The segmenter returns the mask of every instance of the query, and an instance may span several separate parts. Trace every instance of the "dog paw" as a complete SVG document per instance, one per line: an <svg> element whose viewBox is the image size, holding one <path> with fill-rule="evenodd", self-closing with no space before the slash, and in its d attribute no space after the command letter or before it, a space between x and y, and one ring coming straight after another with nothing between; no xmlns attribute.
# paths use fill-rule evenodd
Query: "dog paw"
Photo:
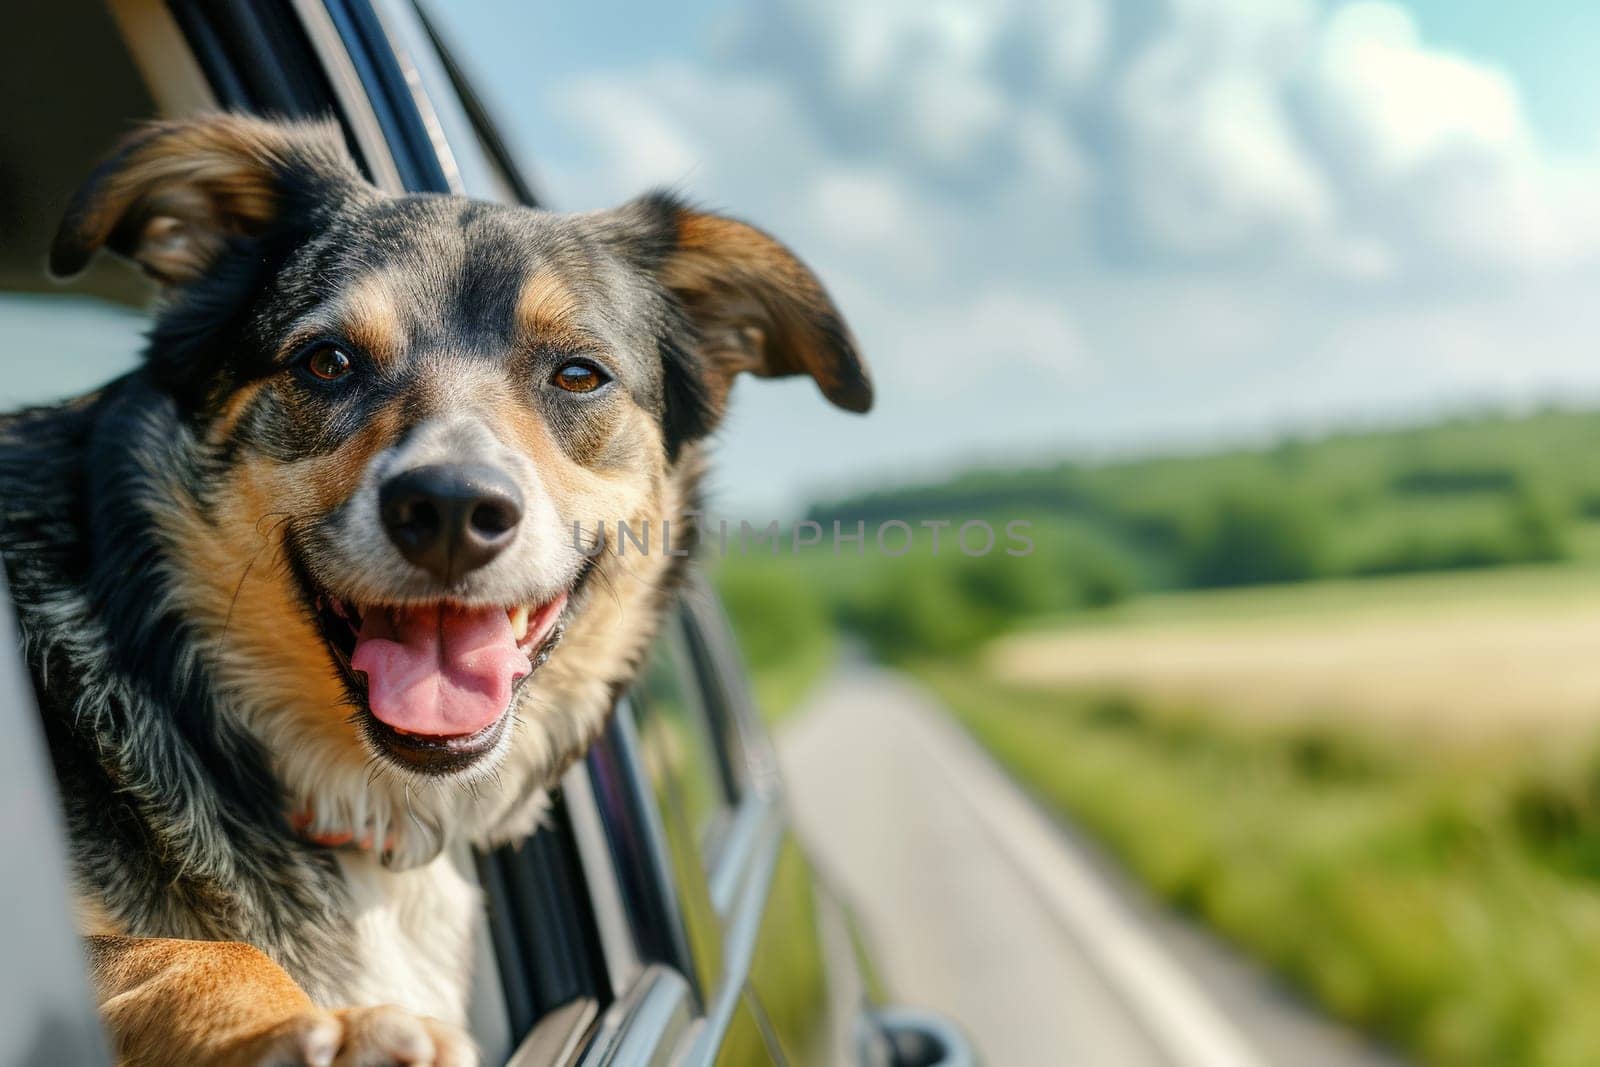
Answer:
<svg viewBox="0 0 1600 1067"><path fill-rule="evenodd" d="M473 1043L460 1029L436 1019L415 1015L393 1006L342 1009L334 1012L311 1011L298 1015L254 1040L243 1056L231 1057L228 1062L253 1067L477 1067L478 1059Z"/></svg>

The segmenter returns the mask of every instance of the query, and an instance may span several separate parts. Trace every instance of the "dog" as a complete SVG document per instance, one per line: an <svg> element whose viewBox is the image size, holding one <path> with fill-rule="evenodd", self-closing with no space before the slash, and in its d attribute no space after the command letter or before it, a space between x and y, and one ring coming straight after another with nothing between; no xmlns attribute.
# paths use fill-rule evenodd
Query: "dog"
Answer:
<svg viewBox="0 0 1600 1067"><path fill-rule="evenodd" d="M534 831L549 788L597 735L640 661L686 565L680 552L623 552L593 534L613 523L691 530L706 447L737 375L810 375L831 403L857 413L871 406L871 380L839 311L811 270L765 232L657 192L610 211L566 215L441 195L388 196L363 179L334 124L215 114L142 126L95 169L71 201L49 256L52 274L70 278L104 247L140 266L161 288L141 366L92 394L0 421L0 546L67 816L75 904L103 1017L123 1063L473 1063L464 1028L476 891L447 850L515 841Z"/></svg>

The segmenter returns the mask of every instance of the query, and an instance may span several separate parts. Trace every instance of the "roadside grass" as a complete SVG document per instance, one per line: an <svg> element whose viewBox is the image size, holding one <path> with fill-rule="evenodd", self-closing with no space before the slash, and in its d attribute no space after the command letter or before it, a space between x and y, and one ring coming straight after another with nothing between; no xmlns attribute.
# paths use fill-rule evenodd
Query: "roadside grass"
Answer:
<svg viewBox="0 0 1600 1067"><path fill-rule="evenodd" d="M1455 1065L1592 1065L1600 1045L1600 843L1600 786L1591 761L1485 764L1481 753L1445 759L1322 724L1239 728L1204 710L1158 706L1125 693L1048 691L1007 685L951 665L922 663L913 668L1035 796L1097 834L1160 897L1205 921L1306 990L1341 1019L1393 1040L1430 1062Z"/></svg>
<svg viewBox="0 0 1600 1067"><path fill-rule="evenodd" d="M1398 710L1414 661L1358 657L1378 620L1404 620L1395 633L1471 633L1504 620L1496 635L1505 664L1533 658L1549 640L1548 618L1600 614L1600 570L1568 566L1139 598L1100 614L1099 627L1065 626L1058 647L1040 630L1001 641L1039 641L1038 656L1095 658L1070 642L1114 640L1137 652L1128 669L1108 678L1046 683L1003 673L1004 656L910 660L905 666L932 687L962 722L1040 801L1096 834L1162 899L1208 923L1351 1023L1392 1040L1427 1062L1455 1065L1573 1065L1600 1062L1600 854L1600 708L1523 727L1511 711L1501 729L1478 731L1438 713L1321 706L1314 713L1260 714L1277 630L1304 631L1312 645L1349 643L1335 658L1339 674L1362 678L1351 690ZM1142 657L1197 637L1241 643L1243 665L1211 688L1185 692ZM1545 664L1586 683L1600 660L1577 641ZM1462 680L1463 697L1482 680Z"/></svg>

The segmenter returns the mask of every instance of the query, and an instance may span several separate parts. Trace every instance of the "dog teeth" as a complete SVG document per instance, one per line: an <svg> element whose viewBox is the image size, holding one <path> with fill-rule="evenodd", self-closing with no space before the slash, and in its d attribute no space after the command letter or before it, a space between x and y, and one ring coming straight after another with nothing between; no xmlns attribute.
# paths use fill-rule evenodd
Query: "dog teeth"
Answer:
<svg viewBox="0 0 1600 1067"><path fill-rule="evenodd" d="M521 605L508 613L516 641L520 641L526 638L529 628L529 608L525 605Z"/></svg>

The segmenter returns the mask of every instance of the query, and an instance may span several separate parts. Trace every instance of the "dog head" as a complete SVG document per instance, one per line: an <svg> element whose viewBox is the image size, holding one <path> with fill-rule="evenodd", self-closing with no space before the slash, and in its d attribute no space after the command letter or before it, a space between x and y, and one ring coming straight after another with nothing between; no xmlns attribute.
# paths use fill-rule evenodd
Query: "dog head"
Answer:
<svg viewBox="0 0 1600 1067"><path fill-rule="evenodd" d="M102 245L130 258L164 286L143 372L175 412L184 461L157 471L144 499L165 540L167 582L207 637L203 653L251 728L267 742L298 802L317 810L327 783L377 760L401 782L476 777L517 759L537 778L570 761L593 734L653 628L671 555L629 552L595 534L622 521L658 529L693 507L700 441L716 426L735 375L810 375L833 404L864 412L872 391L847 329L819 281L793 254L761 231L656 194L603 213L565 215L443 196L386 196L361 178L333 124L290 124L224 115L146 127L97 169L72 203L51 254L55 274L75 274ZM374 830L359 796L324 820Z"/></svg>

